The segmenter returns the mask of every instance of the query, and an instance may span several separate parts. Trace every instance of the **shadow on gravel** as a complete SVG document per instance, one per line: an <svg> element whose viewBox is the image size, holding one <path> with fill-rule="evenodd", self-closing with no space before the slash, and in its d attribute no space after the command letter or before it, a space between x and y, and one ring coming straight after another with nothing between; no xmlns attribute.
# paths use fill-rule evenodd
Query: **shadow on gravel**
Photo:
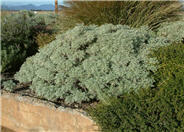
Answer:
<svg viewBox="0 0 184 132"><path fill-rule="evenodd" d="M16 132L8 128L1 126L1 132Z"/></svg>

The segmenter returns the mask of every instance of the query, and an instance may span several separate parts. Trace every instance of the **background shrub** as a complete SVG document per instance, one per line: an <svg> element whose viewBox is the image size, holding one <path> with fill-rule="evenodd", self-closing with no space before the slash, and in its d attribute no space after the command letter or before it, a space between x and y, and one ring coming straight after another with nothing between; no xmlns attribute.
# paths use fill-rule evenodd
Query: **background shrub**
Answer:
<svg viewBox="0 0 184 132"><path fill-rule="evenodd" d="M164 131L184 131L184 71L184 44L173 44L169 46L162 47L152 53L152 56L156 56L159 62L158 69L154 74L156 88L141 89L136 93L134 92L125 94L119 98L110 99L107 104L102 103L97 105L96 107L88 110L89 113L92 117L98 124L104 132L112 132L135 131L147 132Z"/></svg>
<svg viewBox="0 0 184 132"><path fill-rule="evenodd" d="M84 23L86 25L94 24L98 25L102 25L108 23L114 24L115 25L120 24L124 25L128 25L132 27L139 27L143 25L148 25L151 29L155 29L159 27L160 23L178 20L180 18L179 17L178 13L182 10L182 6L181 2L177 1L67 1L66 4L69 4L68 8L63 9L62 13L68 18L73 21Z"/></svg>
<svg viewBox="0 0 184 132"><path fill-rule="evenodd" d="M44 33L52 35L54 34L58 34L61 30L63 28L61 28L59 23L60 19L59 15L57 14L54 13L56 12L40 12L37 14L35 14L35 18L37 19L42 18L47 26L47 31L45 32Z"/></svg>
<svg viewBox="0 0 184 132"><path fill-rule="evenodd" d="M52 42L39 50L41 51L34 56L27 59L17 74L16 72L15 78L21 82L32 82L31 89L35 91L36 94L50 100L62 99L67 103L75 103L73 102L81 103L82 101L103 100L105 95L113 96L117 96L125 92L145 87L151 87L154 81L150 76L150 71L154 71L155 67L149 64L157 62L153 59L149 59L145 56L149 53L149 48L165 45L167 44L167 40L163 38L157 38L154 33L146 28L134 29L127 26L123 26L119 25L115 26L111 25L95 26L78 26L71 30L70 30L63 34L56 37L56 40Z"/></svg>
<svg viewBox="0 0 184 132"><path fill-rule="evenodd" d="M52 26L56 24L54 23L56 23L58 19L58 15L53 12L54 13L48 12L44 12L46 13L39 13L34 16L39 19L40 18L44 19L46 25L52 25Z"/></svg>
<svg viewBox="0 0 184 132"><path fill-rule="evenodd" d="M37 33L42 32L51 32L51 29L48 29L43 18L41 17L36 17L34 13L27 11L19 11L21 12L11 14L4 17L1 22L2 26L1 35L1 40L2 48L1 55L2 59L1 64L1 72L14 71L18 70L21 65L25 60L25 58L34 54L37 52L38 46L36 43L35 37L37 36Z"/></svg>

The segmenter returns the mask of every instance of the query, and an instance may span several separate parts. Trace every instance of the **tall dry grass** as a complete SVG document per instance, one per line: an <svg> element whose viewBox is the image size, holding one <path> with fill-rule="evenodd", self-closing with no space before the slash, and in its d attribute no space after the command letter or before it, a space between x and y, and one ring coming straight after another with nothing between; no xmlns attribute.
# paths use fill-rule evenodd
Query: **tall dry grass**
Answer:
<svg viewBox="0 0 184 132"><path fill-rule="evenodd" d="M67 1L66 4L68 4L70 8L65 8L63 11L65 17L69 18L67 23L74 20L79 23L83 23L86 25L92 24L101 25L107 23L111 23L115 25L118 24L129 25L132 27L139 27L143 25L148 25L151 29L155 29L158 28L161 23L171 21L175 21L179 19L179 17L178 13L181 11L182 5L179 1Z"/></svg>

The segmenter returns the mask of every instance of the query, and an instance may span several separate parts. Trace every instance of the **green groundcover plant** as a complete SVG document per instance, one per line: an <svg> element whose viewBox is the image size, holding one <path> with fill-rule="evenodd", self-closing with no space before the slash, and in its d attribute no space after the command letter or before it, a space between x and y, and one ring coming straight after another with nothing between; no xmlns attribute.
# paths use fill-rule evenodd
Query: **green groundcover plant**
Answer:
<svg viewBox="0 0 184 132"><path fill-rule="evenodd" d="M161 23L166 22L177 21L175 20L181 19L180 18L179 14L182 9L182 5L181 2L177 1L67 1L65 5L69 5L68 8L64 8L61 13L63 18L63 13L66 18L66 19L61 19L61 23L64 24L63 28L70 28L72 24L73 26L77 25L74 23L83 23L86 25L94 24L97 25L101 25L109 23L111 24L118 25L116 24L128 25L132 27L140 27L144 25L149 26L149 28L153 29L157 29L160 25Z"/></svg>
<svg viewBox="0 0 184 132"><path fill-rule="evenodd" d="M176 43L171 45L162 47L152 53L151 52L151 57L156 56L159 62L157 65L158 69L153 75L155 79L155 88L141 89L137 92L132 92L125 94L118 98L108 99L105 104L104 102L99 104L94 108L90 108L88 111L91 116L97 123L100 127L103 132L122 132L127 131L131 132L138 131L144 132L167 131L175 131L179 132L184 131L184 70L184 43Z"/></svg>
<svg viewBox="0 0 184 132"><path fill-rule="evenodd" d="M94 25L88 26L79 25L63 34L56 37L56 40L41 49L36 55L29 58L25 62L18 73L16 73L15 78L22 83L32 82L31 88L37 95L53 101L61 99L70 104L75 102L79 103L84 102L90 102L94 100L104 100L105 96L118 96L125 92L133 90L135 91L141 88L149 87L153 86L154 80L150 75L150 71L154 71L156 68L152 64L156 63L156 59L146 57L150 49L165 45L167 45L168 40L162 37L156 37L155 33L144 27L139 29L131 28L127 26L118 25L116 26L109 24L98 27Z"/></svg>

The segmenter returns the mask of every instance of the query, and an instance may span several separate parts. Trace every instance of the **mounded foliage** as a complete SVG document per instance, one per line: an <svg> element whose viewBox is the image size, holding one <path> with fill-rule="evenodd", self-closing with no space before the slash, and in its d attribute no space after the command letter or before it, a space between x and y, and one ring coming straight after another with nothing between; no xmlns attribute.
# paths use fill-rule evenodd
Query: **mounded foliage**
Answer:
<svg viewBox="0 0 184 132"><path fill-rule="evenodd" d="M75 27L74 21L74 19L76 23L80 22L85 24L86 25L94 24L98 25L102 25L108 23L112 24L117 25L117 24L128 25L132 27L140 27L144 25L149 26L149 28L153 29L157 29L160 25L161 23L166 22L176 21L176 20L180 19L178 13L182 10L182 6L181 2L177 1L75 1L71 0L73 1L66 1L66 4L69 4L68 8L64 8L61 13L69 19L66 19L66 23L70 23L71 20L73 22L72 23ZM61 23L65 23L65 19L62 21L61 19Z"/></svg>
<svg viewBox="0 0 184 132"><path fill-rule="evenodd" d="M52 30L47 29L47 25L46 25L44 20L43 17L36 17L36 16L33 12L27 11L19 11L21 12L11 14L4 16L1 22L2 27L1 34L1 46L2 44L1 56L2 60L1 61L1 72L8 72L12 71L13 72L18 70L23 62L25 61L26 57L30 56L36 53L38 48L35 38L39 32L49 32Z"/></svg>
<svg viewBox="0 0 184 132"><path fill-rule="evenodd" d="M157 34L161 36L167 37L170 41L172 43L177 42L181 43L179 42L183 42L184 44L184 19L183 21L179 21L175 22L167 23L162 24L160 28L158 29Z"/></svg>
<svg viewBox="0 0 184 132"><path fill-rule="evenodd" d="M3 81L2 86L4 87L2 88L10 92L14 92L13 91L16 86L16 83L13 82L13 80L9 80L7 81Z"/></svg>
<svg viewBox="0 0 184 132"><path fill-rule="evenodd" d="M154 73L154 77L156 81L156 88L141 89L137 93L133 92L122 95L119 99L115 98L107 100L108 103L100 103L94 108L89 109L88 112L101 128L103 132L122 132L127 131L131 132L138 131L144 132L167 131L175 131L179 132L184 131L184 70L184 44L178 44L172 44L172 45L160 48L152 53L152 56L156 56L159 62L158 66L158 70Z"/></svg>
<svg viewBox="0 0 184 132"><path fill-rule="evenodd" d="M156 63L156 59L152 58L148 59L146 56L151 48L167 45L167 39L161 37L157 38L154 33L146 28L134 29L127 26L118 25L116 26L109 24L110 25L96 26L87 26L79 25L63 34L56 37L56 40L41 49L35 56L28 58L21 68L19 72L15 74L15 79L19 80L22 83L32 82L31 89L34 90L37 95L53 101L60 99L64 100L67 103L72 103L76 102L78 103L96 100L104 100L106 96L118 96L125 92L128 92L132 90L137 91L138 89L152 86L154 81L150 75L150 71L155 71L155 66L150 65Z"/></svg>

